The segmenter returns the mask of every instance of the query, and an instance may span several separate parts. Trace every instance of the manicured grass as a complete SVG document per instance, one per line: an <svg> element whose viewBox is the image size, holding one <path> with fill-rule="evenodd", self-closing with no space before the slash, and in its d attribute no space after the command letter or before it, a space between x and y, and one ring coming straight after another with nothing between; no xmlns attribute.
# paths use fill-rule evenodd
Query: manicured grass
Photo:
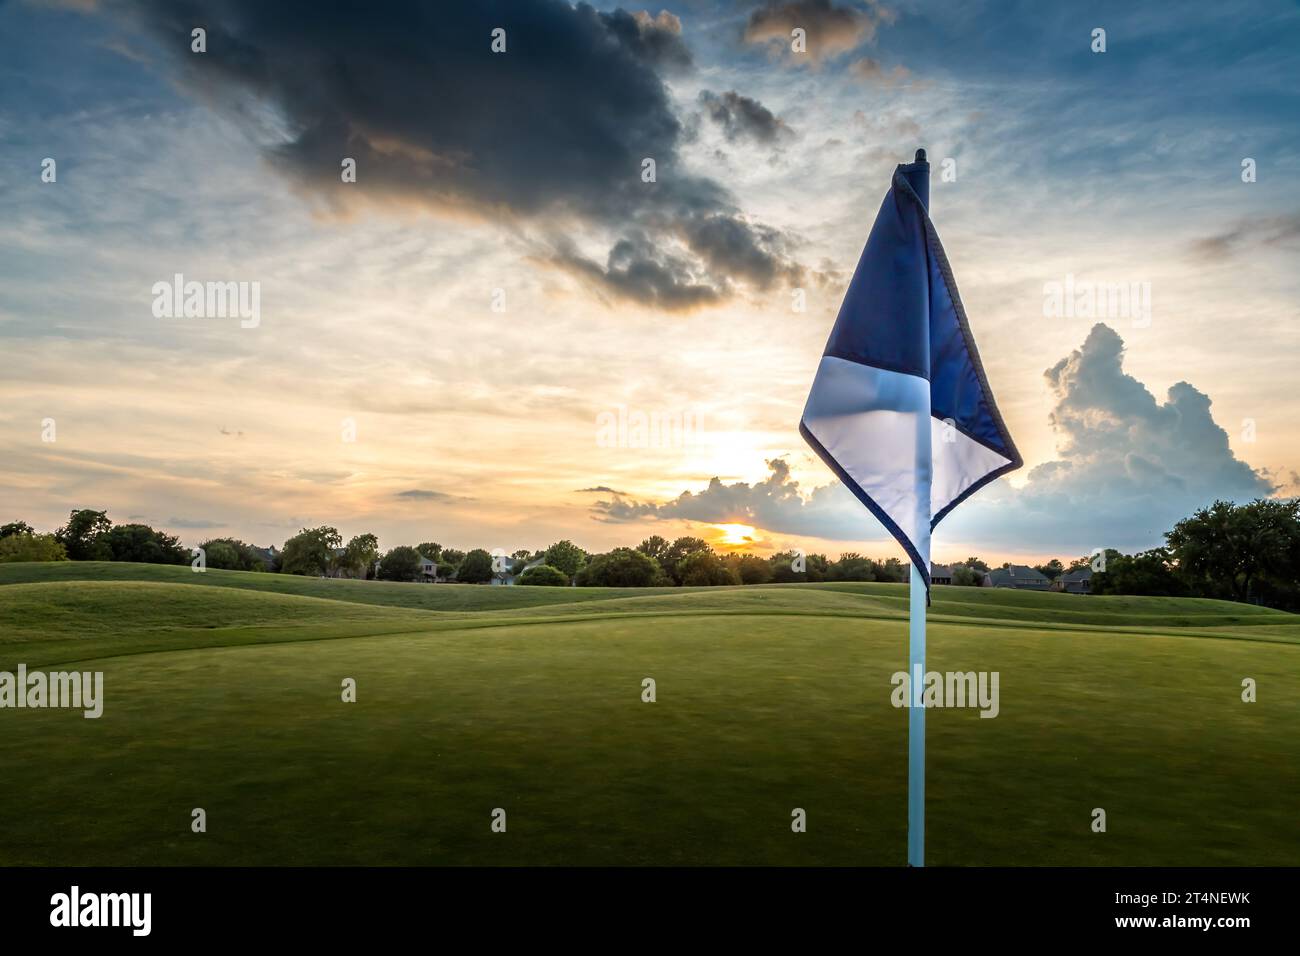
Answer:
<svg viewBox="0 0 1300 956"><path fill-rule="evenodd" d="M890 707L890 675L906 661L905 588L887 585L786 586L666 592L392 585L139 566L0 565L0 669L75 661L105 673L105 712L98 721L70 711L0 710L0 864L674 864L900 864L905 850L906 712ZM1210 601L1093 597L938 588L929 638L932 669L1000 671L1001 714L989 721L970 709L929 711L929 859L934 864L1294 865L1300 854L1294 799L1300 787L1300 635L1296 616ZM208 833L189 831L193 807L208 811ZM1243 677L1258 681L1259 702L1240 702ZM358 703L339 701L344 677L358 681ZM794 807L808 811L808 833L789 831ZM490 813L507 810L508 833L491 833ZM1089 830L1094 807L1107 810L1108 832ZM644 677L657 681L657 702L640 701Z"/></svg>

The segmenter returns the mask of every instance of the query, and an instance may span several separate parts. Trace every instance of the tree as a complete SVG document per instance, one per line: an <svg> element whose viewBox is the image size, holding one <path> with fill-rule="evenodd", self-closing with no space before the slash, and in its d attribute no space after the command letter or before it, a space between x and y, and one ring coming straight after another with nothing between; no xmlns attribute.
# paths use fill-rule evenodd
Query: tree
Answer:
<svg viewBox="0 0 1300 956"><path fill-rule="evenodd" d="M684 536L676 539L659 560L662 567L676 585L683 585L683 578L680 567L683 560L693 554L702 552L713 553L710 545L702 539L697 537Z"/></svg>
<svg viewBox="0 0 1300 956"><path fill-rule="evenodd" d="M191 552L181 544L177 538L143 524L126 524L113 527L99 536L98 541L108 547L109 560L123 562L165 564L185 564L191 560Z"/></svg>
<svg viewBox="0 0 1300 956"><path fill-rule="evenodd" d="M258 552L250 545L238 539L230 538L213 538L198 545L204 551L206 564L211 568L260 572L266 570L266 565Z"/></svg>
<svg viewBox="0 0 1300 956"><path fill-rule="evenodd" d="M35 529L24 521L19 520L0 526L0 540L15 535L35 535Z"/></svg>
<svg viewBox="0 0 1300 956"><path fill-rule="evenodd" d="M986 573L990 570L990 566L980 558L976 557L969 557L962 563L968 568L981 574Z"/></svg>
<svg viewBox="0 0 1300 956"><path fill-rule="evenodd" d="M1226 597L1239 602L1262 599L1261 588L1286 607L1300 594L1300 500L1261 500L1240 506L1220 500L1177 523L1166 536L1169 553L1181 577L1196 594Z"/></svg>
<svg viewBox="0 0 1300 956"><path fill-rule="evenodd" d="M544 557L544 563L556 568L566 574L572 580L585 562L587 553L567 539L556 542L546 549Z"/></svg>
<svg viewBox="0 0 1300 956"><path fill-rule="evenodd" d="M661 567L665 567L665 563L671 545L666 539L658 535L652 535L644 539L635 549L654 559Z"/></svg>
<svg viewBox="0 0 1300 956"><path fill-rule="evenodd" d="M837 561L830 566L829 573L830 580L837 581L871 581L876 579L876 565L874 561L855 552L842 553Z"/></svg>
<svg viewBox="0 0 1300 956"><path fill-rule="evenodd" d="M485 549L473 549L466 554L463 560L459 563L457 571L457 580L462 583L476 584L488 582L493 577L492 556Z"/></svg>
<svg viewBox="0 0 1300 956"><path fill-rule="evenodd" d="M952 584L958 586L981 586L983 581L983 573L964 564L953 565Z"/></svg>
<svg viewBox="0 0 1300 956"><path fill-rule="evenodd" d="M769 562L755 555L745 554L737 562L736 571L742 583L747 585L769 583L773 578L773 571Z"/></svg>
<svg viewBox="0 0 1300 956"><path fill-rule="evenodd" d="M577 575L576 582L579 586L600 587L642 587L670 585L672 581L667 578L657 561L639 549L617 548L607 554L594 555Z"/></svg>
<svg viewBox="0 0 1300 956"><path fill-rule="evenodd" d="M682 586L723 586L740 584L740 579L737 573L726 565L712 549L692 551L678 562L677 570Z"/></svg>
<svg viewBox="0 0 1300 956"><path fill-rule="evenodd" d="M325 526L311 529L302 529L299 533L285 542L282 553L282 572L290 574L323 576L330 566L335 549L341 545L341 536L336 528Z"/></svg>
<svg viewBox="0 0 1300 956"><path fill-rule="evenodd" d="M445 562L453 568L459 565L466 555L466 551L450 548L440 550L439 556L425 555L432 560L437 560L440 566Z"/></svg>
<svg viewBox="0 0 1300 956"><path fill-rule="evenodd" d="M365 578L379 558L378 538L373 534L367 533L353 537L345 547L343 552L335 561L336 566L351 576Z"/></svg>
<svg viewBox="0 0 1300 956"><path fill-rule="evenodd" d="M111 551L101 537L112 527L112 523L107 517L105 511L94 511L90 509L71 510L67 525L55 531L56 539L63 545L70 560L111 560Z"/></svg>
<svg viewBox="0 0 1300 956"><path fill-rule="evenodd" d="M1050 580L1054 581L1066 571L1065 567L1059 559L1054 558L1044 564L1034 566L1034 568Z"/></svg>
<svg viewBox="0 0 1300 956"><path fill-rule="evenodd" d="M25 562L68 561L65 547L51 534L16 533L0 537L0 563Z"/></svg>
<svg viewBox="0 0 1300 956"><path fill-rule="evenodd" d="M419 579L421 571L421 554L415 548L408 546L399 546L390 550L380 560L378 575L381 580L396 581L415 581Z"/></svg>
<svg viewBox="0 0 1300 956"><path fill-rule="evenodd" d="M1166 549L1159 548L1129 556L1112 549L1106 550L1105 572L1093 573L1089 591L1095 594L1135 594L1161 596L1183 596L1189 592L1185 582L1178 577Z"/></svg>
<svg viewBox="0 0 1300 956"><path fill-rule="evenodd" d="M568 586L570 582L567 576L561 571L548 565L542 564L527 569L518 577L517 584L527 586Z"/></svg>
<svg viewBox="0 0 1300 956"><path fill-rule="evenodd" d="M442 553L442 546L436 542L425 542L416 546L416 550L422 555L432 561L437 561Z"/></svg>
<svg viewBox="0 0 1300 956"><path fill-rule="evenodd" d="M910 572L909 567L897 558L892 557L876 565L875 572L875 580L879 582L901 583L909 580Z"/></svg>
<svg viewBox="0 0 1300 956"><path fill-rule="evenodd" d="M215 540L199 545L204 553L204 559L207 567L216 569L235 570L241 570L241 562L239 553L230 542L222 540Z"/></svg>

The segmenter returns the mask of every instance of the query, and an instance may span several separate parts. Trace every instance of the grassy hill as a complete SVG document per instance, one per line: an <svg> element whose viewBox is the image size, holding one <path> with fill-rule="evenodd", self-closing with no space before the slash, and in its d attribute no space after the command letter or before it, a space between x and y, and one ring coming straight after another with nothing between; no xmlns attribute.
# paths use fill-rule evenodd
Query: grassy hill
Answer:
<svg viewBox="0 0 1300 956"><path fill-rule="evenodd" d="M0 668L55 666L105 671L105 716L88 721L75 711L0 710L0 763L12 785L0 789L0 864L688 863L899 864L905 852L906 712L890 706L890 674L906 667L906 587L877 584L792 585L714 589L557 589L385 584L129 564L0 564ZM1294 802L1300 772L1300 617L1226 602L936 588L929 636L931 669L999 671L1002 712L990 721L967 709L929 712L929 854L932 864L1287 864L1300 857ZM1259 703L1240 702L1242 678L1258 681ZM207 810L208 833L190 832L191 808ZM358 703L339 701L343 677L357 680ZM808 833L790 832L792 808L807 810ZM1108 832L1090 832L1092 808L1107 809ZM491 833L490 812L506 808L508 833ZM641 703L642 678L657 681L657 702Z"/></svg>

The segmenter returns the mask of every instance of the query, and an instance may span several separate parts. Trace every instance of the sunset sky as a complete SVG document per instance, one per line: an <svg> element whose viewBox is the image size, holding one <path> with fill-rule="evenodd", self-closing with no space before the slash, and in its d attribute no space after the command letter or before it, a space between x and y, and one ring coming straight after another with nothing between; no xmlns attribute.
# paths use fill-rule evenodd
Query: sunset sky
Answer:
<svg viewBox="0 0 1300 956"><path fill-rule="evenodd" d="M1300 12L1290 3L1181 4L1173 16L1141 3L1066 5L822 0L574 6L559 0L385 6L314 3L0 0L0 517L52 530L77 506L166 529L190 544L225 533L267 546L313 524L379 534L381 547L431 540L462 548L538 548L567 537L592 551L691 532L732 549L902 552L801 441L797 422L828 331L894 167L924 145L933 165L931 212L953 266L994 393L1027 466L966 502L935 532L935 559L1019 560L1154 547L1172 522L1214 499L1300 494L1300 148ZM250 329L235 318L157 318L152 288L180 273L188 280L260 283L260 323ZM1072 282L1149 283L1151 315L1045 316L1045 286ZM616 425L642 416L683 424L646 443ZM807 29L807 52L790 50L791 28ZM205 28L207 53L191 52L192 28ZM356 159L356 183L342 182L340 163ZM656 182L642 182L643 159L655 159ZM44 159L56 160L56 181L41 181ZM490 50L496 27L505 30L506 52ZM1091 51L1097 27L1106 29L1106 52Z"/></svg>

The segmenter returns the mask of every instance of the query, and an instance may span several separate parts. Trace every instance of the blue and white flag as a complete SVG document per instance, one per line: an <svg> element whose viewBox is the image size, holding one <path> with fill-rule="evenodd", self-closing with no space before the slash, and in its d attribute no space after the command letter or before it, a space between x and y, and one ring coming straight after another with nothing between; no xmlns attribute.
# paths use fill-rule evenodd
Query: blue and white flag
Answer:
<svg viewBox="0 0 1300 956"><path fill-rule="evenodd" d="M1023 464L995 404L945 253L928 214L929 164L923 160L898 166L850 284L824 352L800 423L800 433L831 469L902 545L929 587L931 529L959 503L989 482Z"/></svg>

